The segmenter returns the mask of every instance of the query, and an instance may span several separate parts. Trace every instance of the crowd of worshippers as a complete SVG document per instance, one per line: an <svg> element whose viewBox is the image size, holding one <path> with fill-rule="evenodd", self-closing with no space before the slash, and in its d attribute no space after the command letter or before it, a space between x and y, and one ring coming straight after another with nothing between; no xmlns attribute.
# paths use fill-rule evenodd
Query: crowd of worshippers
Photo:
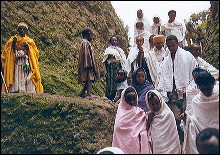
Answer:
<svg viewBox="0 0 220 155"><path fill-rule="evenodd" d="M201 39L187 40L183 32L183 25L175 20L176 15L176 11L172 10L168 12L169 19L167 23L162 25L158 16L153 17L154 24L151 27L144 16L142 10L138 10L134 33L135 45L130 48L128 54L121 48L117 44L119 39L115 36L111 36L109 39L110 46L106 48L103 54L103 63L105 67L106 89L105 96L110 100L116 103L118 106L114 127L112 147L121 149L126 154L190 154L206 152L207 153L219 153L218 147L219 143L218 130L216 135L211 128L219 130L219 70L214 67L203 59L201 53L202 48ZM2 88L2 92L35 93L44 92L40 76L38 59L39 53L34 41L25 34L29 31L26 23L22 22L18 24L18 34L12 36L6 44L1 55L1 60L3 72L1 74L3 81ZM82 29L82 40L79 52L78 65L78 84L83 84L83 87L78 96L83 97L91 97L96 95L92 93L92 89L93 83L100 80L100 74L95 57L95 53L91 43L94 38L94 31L89 28ZM188 43L187 48L184 42L184 39ZM203 129L207 132L202 134Z"/></svg>

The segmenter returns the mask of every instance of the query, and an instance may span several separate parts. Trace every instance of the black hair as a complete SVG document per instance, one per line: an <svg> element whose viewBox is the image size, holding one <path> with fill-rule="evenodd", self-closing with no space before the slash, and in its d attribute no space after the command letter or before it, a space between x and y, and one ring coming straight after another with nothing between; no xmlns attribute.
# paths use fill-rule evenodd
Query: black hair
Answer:
<svg viewBox="0 0 220 155"><path fill-rule="evenodd" d="M198 149L198 141L205 141L209 140L212 136L215 136L219 141L219 130L215 128L206 128L202 130L196 137L196 146ZM208 153L213 154L219 154L219 150L215 148L217 147L213 145L209 145L209 150L212 151Z"/></svg>
<svg viewBox="0 0 220 155"><path fill-rule="evenodd" d="M215 78L209 73L203 73L199 74L195 81L195 82L198 86L202 86L213 85L215 82Z"/></svg>
<svg viewBox="0 0 220 155"><path fill-rule="evenodd" d="M166 42L170 41L171 40L176 40L178 43L178 40L176 36L174 35L170 35L166 38Z"/></svg>
<svg viewBox="0 0 220 155"><path fill-rule="evenodd" d="M175 13L176 16L176 11L174 10L170 10L168 13L168 17L171 13Z"/></svg>
<svg viewBox="0 0 220 155"><path fill-rule="evenodd" d="M82 31L82 36L84 37L88 36L93 32L92 29L88 28L84 28Z"/></svg>
<svg viewBox="0 0 220 155"><path fill-rule="evenodd" d="M136 28L138 24L141 24L141 26L144 26L144 23L142 22L137 22L136 24Z"/></svg>
<svg viewBox="0 0 220 155"><path fill-rule="evenodd" d="M154 40L153 39L153 37L157 35L152 34L149 38L149 42L150 44L150 39Z"/></svg>
<svg viewBox="0 0 220 155"><path fill-rule="evenodd" d="M208 70L207 71L204 67L200 66L196 66L193 70L192 73L193 77L195 75L197 75L205 73L209 73Z"/></svg>
<svg viewBox="0 0 220 155"><path fill-rule="evenodd" d="M184 46L183 48L184 50L189 51L190 49L190 47L188 46Z"/></svg>
<svg viewBox="0 0 220 155"><path fill-rule="evenodd" d="M157 96L156 97L158 96L153 92L149 92L147 95L148 103L153 97Z"/></svg>
<svg viewBox="0 0 220 155"><path fill-rule="evenodd" d="M127 98L130 96L128 94L132 92L135 92L136 93L134 88L130 87L128 87L125 91L124 96L126 101L126 97ZM128 104L130 105L129 102ZM129 99L130 99L130 98L129 97ZM131 104L131 106L132 106L132 105Z"/></svg>

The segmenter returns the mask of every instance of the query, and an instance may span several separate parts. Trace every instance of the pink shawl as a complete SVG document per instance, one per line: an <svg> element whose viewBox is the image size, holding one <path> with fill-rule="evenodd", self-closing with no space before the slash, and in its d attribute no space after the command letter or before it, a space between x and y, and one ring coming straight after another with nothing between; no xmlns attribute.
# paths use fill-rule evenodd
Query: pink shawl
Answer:
<svg viewBox="0 0 220 155"><path fill-rule="evenodd" d="M126 154L149 154L150 149L147 135L146 126L146 115L144 111L140 108L136 106L131 106L125 102L124 94L126 89L125 88L122 92L120 102L118 106L117 114L116 115L114 129L112 146L120 148ZM132 88L135 90L133 87Z"/></svg>

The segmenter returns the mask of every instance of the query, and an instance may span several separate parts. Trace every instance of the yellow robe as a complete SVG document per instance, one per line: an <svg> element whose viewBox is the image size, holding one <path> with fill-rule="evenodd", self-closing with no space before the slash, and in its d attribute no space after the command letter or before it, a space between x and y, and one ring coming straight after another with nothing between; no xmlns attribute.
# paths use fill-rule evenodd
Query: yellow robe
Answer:
<svg viewBox="0 0 220 155"><path fill-rule="evenodd" d="M6 44L3 50L1 55L1 59L2 67L4 71L4 79L7 87L11 87L9 86L13 84L15 65L15 54L12 50L12 42L14 37L17 37L16 49L20 50L24 50L24 42L27 42L28 44L29 49L28 53L29 61L32 73L30 78L33 82L36 88L36 92L43 92L43 87L41 83L41 79L40 75L38 59L39 57L39 52L33 39L29 38L28 36L22 37L18 34L14 35L16 36L11 37L7 43ZM2 84L2 92L6 92L6 90L4 84Z"/></svg>

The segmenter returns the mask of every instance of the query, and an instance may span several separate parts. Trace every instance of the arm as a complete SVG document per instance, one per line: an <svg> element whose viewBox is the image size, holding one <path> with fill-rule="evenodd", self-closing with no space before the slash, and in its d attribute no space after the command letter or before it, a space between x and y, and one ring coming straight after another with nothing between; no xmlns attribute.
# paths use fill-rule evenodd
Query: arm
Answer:
<svg viewBox="0 0 220 155"><path fill-rule="evenodd" d="M148 117L146 125L146 130L148 131L152 122L155 115L155 113L154 112L150 112L148 115Z"/></svg>

